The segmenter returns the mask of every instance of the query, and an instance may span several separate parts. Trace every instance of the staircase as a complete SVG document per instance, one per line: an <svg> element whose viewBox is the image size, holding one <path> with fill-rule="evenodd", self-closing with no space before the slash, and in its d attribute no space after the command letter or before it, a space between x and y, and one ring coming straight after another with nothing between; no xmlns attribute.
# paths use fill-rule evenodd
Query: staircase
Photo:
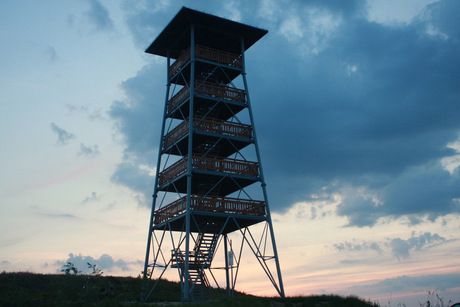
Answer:
<svg viewBox="0 0 460 307"><path fill-rule="evenodd" d="M195 248L194 246L193 252L195 259L195 261L200 263L203 268L209 268L216 248L219 237L219 234L199 233L195 243Z"/></svg>
<svg viewBox="0 0 460 307"><path fill-rule="evenodd" d="M197 301L206 299L206 289L210 287L209 281L204 271L210 267L217 245L219 234L205 233L199 233L195 242L195 245L193 249L189 254L189 267L188 271L189 275L190 292L193 300ZM172 266L180 269L182 274L184 269L185 259L185 252L178 250L172 252Z"/></svg>

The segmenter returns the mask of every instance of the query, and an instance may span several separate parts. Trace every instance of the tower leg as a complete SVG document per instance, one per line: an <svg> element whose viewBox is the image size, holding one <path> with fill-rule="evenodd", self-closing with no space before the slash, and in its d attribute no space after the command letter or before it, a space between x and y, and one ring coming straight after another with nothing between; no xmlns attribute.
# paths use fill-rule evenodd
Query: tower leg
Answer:
<svg viewBox="0 0 460 307"><path fill-rule="evenodd" d="M227 234L225 234L223 238L224 240L224 250L225 256L224 254L225 260L225 264L226 282L226 287L227 295L230 296L231 292L230 282L229 271L228 251L228 242Z"/></svg>
<svg viewBox="0 0 460 307"><path fill-rule="evenodd" d="M191 205L192 189L193 145L193 138L194 106L195 72L195 35L193 23L190 28L190 52L191 62L189 92L190 92L189 101L189 112L188 129L189 133L188 140L188 148L187 152L188 156L187 165L187 200L186 207L185 252L184 267L182 272L184 285L183 290L183 294L182 296L184 301L190 301L190 278L189 274L190 262L190 253L189 249L190 247Z"/></svg>
<svg viewBox="0 0 460 307"><path fill-rule="evenodd" d="M245 51L244 41L242 38L241 42L242 62L243 68L242 75L247 102L249 115L253 131L254 142L257 159L259 163L259 168L261 185L265 202L267 219L269 226L273 250L277 273L280 292L280 296L284 298L285 296L284 289L278 255L272 223L268 200L262 165L259 147L258 145L256 132L255 125L250 99L246 76L245 65L245 59L244 55Z"/></svg>
<svg viewBox="0 0 460 307"><path fill-rule="evenodd" d="M167 104L169 99L170 89L170 84L169 75L168 73L167 78L165 101L163 116L162 126L161 130L160 145L158 151L158 155L156 172L154 186L154 192L152 200L151 211L149 223L145 260L143 274L143 279L145 280L150 277L148 272L149 268L149 260L152 238L153 227L154 219L154 215L157 197L158 191L157 187L158 183L158 178L160 170L161 164L161 159L163 143L163 138L165 130L167 109ZM167 60L167 71L169 71L170 63L170 58L168 53ZM147 299L147 296L142 299ZM154 268L152 266L152 271Z"/></svg>

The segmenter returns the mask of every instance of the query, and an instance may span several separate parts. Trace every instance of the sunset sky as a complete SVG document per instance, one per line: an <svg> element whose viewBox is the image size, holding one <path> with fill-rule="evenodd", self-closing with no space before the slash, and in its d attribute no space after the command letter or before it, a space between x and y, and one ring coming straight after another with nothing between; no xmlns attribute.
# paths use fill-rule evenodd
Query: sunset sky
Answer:
<svg viewBox="0 0 460 307"><path fill-rule="evenodd" d="M172 1L84 0L76 1L0 1L0 271L58 272L66 260L84 267L86 260L99 265L106 275L137 276L142 269L166 81L166 60L143 52L182 5L266 29L270 32L249 50L246 55L248 80L287 296L329 293L352 294L386 303L424 301L428 290L437 290L445 299L460 300L460 115L460 1L454 0L338 0ZM238 289L258 295L274 295L256 261L246 254Z"/></svg>

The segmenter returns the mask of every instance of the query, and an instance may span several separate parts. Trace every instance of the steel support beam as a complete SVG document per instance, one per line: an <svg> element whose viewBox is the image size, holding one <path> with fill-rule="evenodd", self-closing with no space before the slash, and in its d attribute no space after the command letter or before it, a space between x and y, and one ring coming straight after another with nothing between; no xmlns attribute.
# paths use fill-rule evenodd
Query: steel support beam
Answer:
<svg viewBox="0 0 460 307"><path fill-rule="evenodd" d="M191 211L190 209L191 205L192 179L193 144L193 129L194 131L193 122L194 99L195 81L195 29L193 23L190 28L190 49L191 55L190 83L189 92L190 96L189 101L189 119L188 123L189 127L188 143L187 178L187 195L185 241L185 257L184 268L182 273L184 276L183 280L184 284L182 296L183 301L189 301L191 297L190 296L189 260L190 252L189 253L190 245L190 231L191 217L190 219Z"/></svg>
<svg viewBox="0 0 460 307"><path fill-rule="evenodd" d="M245 50L244 41L245 40L241 39L241 45L242 67L242 74L248 109L250 119L253 129L253 136L257 159L259 163L259 172L261 184L262 189L265 202L267 220L269 227L275 260L278 279L280 289L280 293L281 297L285 297L284 288L281 273L281 271L275 238L272 222L267 193L262 164L260 152L258 144L256 131L253 113L248 88L246 75L245 60Z"/></svg>
<svg viewBox="0 0 460 307"><path fill-rule="evenodd" d="M165 100L162 125L161 131L160 144L158 151L157 165L154 186L154 193L152 199L151 211L148 232L148 237L146 251L145 261L144 265L143 278L146 279L148 272L147 273L149 260L150 251L151 245L150 247L152 237L154 216L156 201L158 193L158 177L160 169L164 134L166 121L167 105L168 104L170 87L171 84L169 80L169 73L168 74L167 79ZM170 58L168 54L166 65L167 63L167 71L169 72Z"/></svg>

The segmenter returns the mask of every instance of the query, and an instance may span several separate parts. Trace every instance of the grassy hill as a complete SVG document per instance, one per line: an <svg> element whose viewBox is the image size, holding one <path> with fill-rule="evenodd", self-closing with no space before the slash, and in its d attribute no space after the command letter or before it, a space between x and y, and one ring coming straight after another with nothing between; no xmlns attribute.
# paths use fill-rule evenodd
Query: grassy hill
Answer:
<svg viewBox="0 0 460 307"><path fill-rule="evenodd" d="M79 275L50 275L26 273L0 273L0 306L158 306L181 305L177 302L181 288L178 283L167 281L161 281L156 290L153 302L146 304L139 301L140 293L143 283L142 279L122 277L102 277ZM351 306L364 307L378 306L355 297L343 297L332 295L297 297L292 297L285 299L259 297L236 293L234 297L228 298L223 290L211 289L212 300L198 304L187 304L187 306L271 306L275 307L290 306Z"/></svg>

